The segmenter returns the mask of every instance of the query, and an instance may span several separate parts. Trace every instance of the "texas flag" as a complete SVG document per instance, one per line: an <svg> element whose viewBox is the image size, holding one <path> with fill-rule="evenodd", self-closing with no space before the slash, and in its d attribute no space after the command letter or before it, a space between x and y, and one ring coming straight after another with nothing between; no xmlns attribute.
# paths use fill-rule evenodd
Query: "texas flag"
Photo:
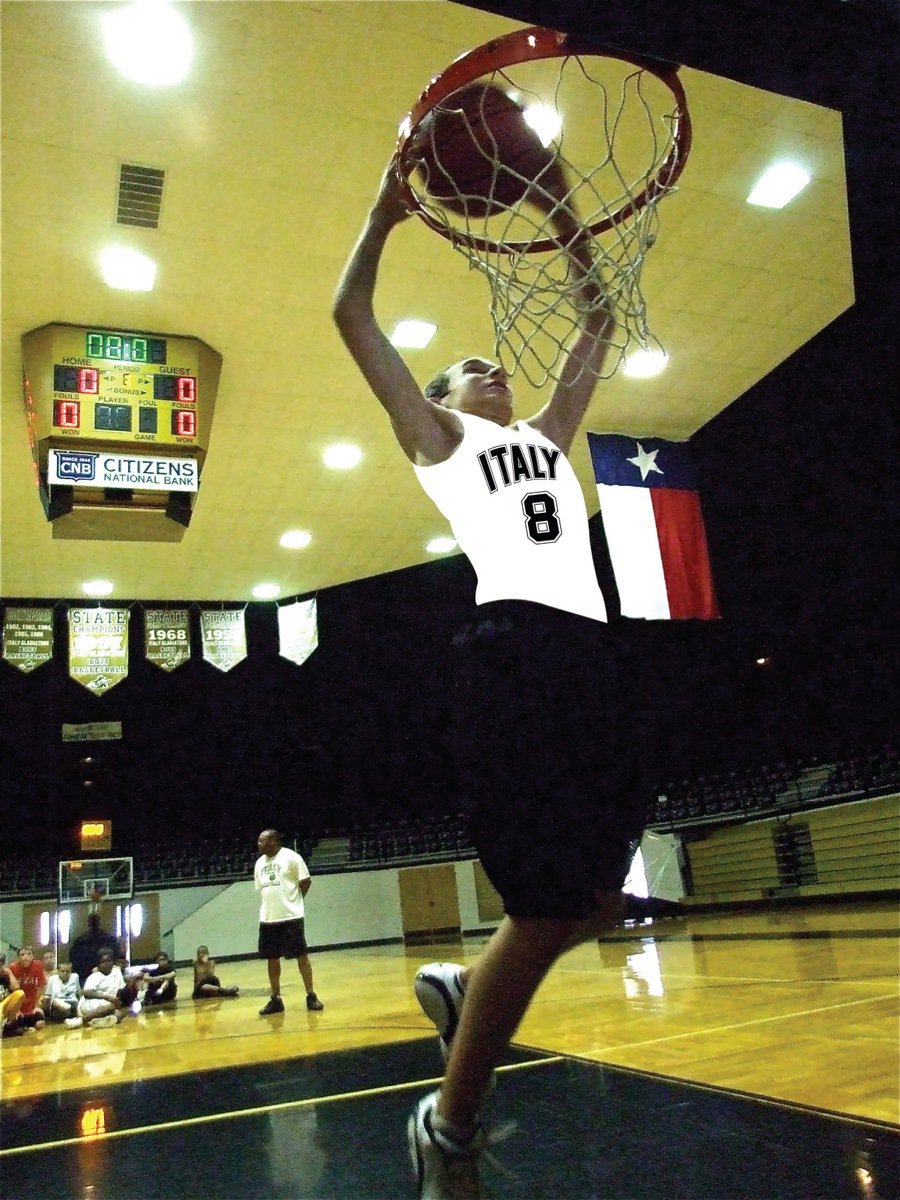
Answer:
<svg viewBox="0 0 900 1200"><path fill-rule="evenodd" d="M624 617L651 619L719 618L719 613L712 580L707 545L694 472L686 444L645 437L587 433L600 504L601 516Z"/></svg>

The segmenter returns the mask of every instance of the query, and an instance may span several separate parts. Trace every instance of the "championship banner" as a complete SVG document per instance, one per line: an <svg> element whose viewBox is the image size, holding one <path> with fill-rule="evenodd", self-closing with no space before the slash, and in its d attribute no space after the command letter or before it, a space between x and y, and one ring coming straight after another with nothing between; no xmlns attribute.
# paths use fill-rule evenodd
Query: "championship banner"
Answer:
<svg viewBox="0 0 900 1200"><path fill-rule="evenodd" d="M244 610L201 610L200 615L203 659L224 672L230 670L246 657L247 652Z"/></svg>
<svg viewBox="0 0 900 1200"><path fill-rule="evenodd" d="M290 605L278 607L279 652L281 656L301 666L310 656L318 646L317 603L315 599L305 601L298 601Z"/></svg>
<svg viewBox="0 0 900 1200"><path fill-rule="evenodd" d="M714 619L719 617L695 475L687 445L653 438L587 433L587 437L597 486L602 520L624 617L651 619Z"/></svg>
<svg viewBox="0 0 900 1200"><path fill-rule="evenodd" d="M167 672L171 672L189 660L191 654L188 609L171 609L157 610L149 609L144 612L145 634L145 653L147 660Z"/></svg>
<svg viewBox="0 0 900 1200"><path fill-rule="evenodd" d="M128 644L129 612L127 608L95 608L71 608L68 613L69 645L69 676L96 694L105 693L128 675Z"/></svg>
<svg viewBox="0 0 900 1200"><path fill-rule="evenodd" d="M3 658L22 671L27 673L51 659L53 655L53 610L49 608L7 608L4 615L3 632Z"/></svg>

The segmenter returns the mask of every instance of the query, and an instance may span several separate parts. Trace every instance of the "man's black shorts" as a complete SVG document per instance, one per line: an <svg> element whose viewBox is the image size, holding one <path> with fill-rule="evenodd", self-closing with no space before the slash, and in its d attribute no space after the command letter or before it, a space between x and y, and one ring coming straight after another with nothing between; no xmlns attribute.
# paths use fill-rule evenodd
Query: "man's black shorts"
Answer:
<svg viewBox="0 0 900 1200"><path fill-rule="evenodd" d="M469 813L472 836L484 868L511 916L581 919L596 909L595 892L620 890L643 829L651 789L642 775L643 751L640 720L626 701L636 690L620 647L622 635L606 624L528 602L487 603L454 640L454 741L462 800Z"/></svg>
<svg viewBox="0 0 900 1200"><path fill-rule="evenodd" d="M296 958L309 952L305 937L305 922L304 918L276 922L259 922L258 955L265 959L284 958Z"/></svg>

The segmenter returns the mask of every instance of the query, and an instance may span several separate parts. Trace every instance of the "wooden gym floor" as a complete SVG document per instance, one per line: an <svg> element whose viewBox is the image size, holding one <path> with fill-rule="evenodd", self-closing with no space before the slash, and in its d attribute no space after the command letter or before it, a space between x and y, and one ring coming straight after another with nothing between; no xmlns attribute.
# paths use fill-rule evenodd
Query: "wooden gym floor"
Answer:
<svg viewBox="0 0 900 1200"><path fill-rule="evenodd" d="M897 906L870 902L691 917L632 927L573 951L554 968L535 1000L500 1075L492 1119L507 1130L485 1171L488 1196L520 1200L732 1200L886 1200L899 1195ZM371 947L313 954L316 983L326 1011L307 1013L298 975L285 964L285 1015L263 1019L257 1015L267 993L263 963L219 964L223 983L242 986L239 1000L192 1002L189 970L180 971L181 997L173 1008L144 1012L114 1029L49 1029L2 1042L0 1189L7 1200L58 1197L103 1200L264 1197L376 1200L415 1196L405 1152L404 1119L414 1099L434 1085L441 1067L436 1041L411 992L417 967L434 958L474 960L484 939L436 948Z"/></svg>

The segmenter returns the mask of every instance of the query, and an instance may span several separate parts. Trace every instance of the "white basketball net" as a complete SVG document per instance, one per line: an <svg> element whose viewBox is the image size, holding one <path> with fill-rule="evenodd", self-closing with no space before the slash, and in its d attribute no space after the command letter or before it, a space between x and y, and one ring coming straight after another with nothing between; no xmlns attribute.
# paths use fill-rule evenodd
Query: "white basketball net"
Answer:
<svg viewBox="0 0 900 1200"><path fill-rule="evenodd" d="M561 114L564 124L551 141L569 187L562 201L493 156L472 138L473 152L489 159L495 187L510 176L532 186L527 197L506 205L491 190L490 211L484 216L484 197L467 196L454 187L458 213L429 192L427 172L419 166L407 181L432 225L440 226L453 245L488 281L497 356L509 376L520 370L531 385L541 387L561 369L567 347L583 320L584 309L566 250L554 234L552 221L562 207L583 227L593 226L631 204L655 177L672 149L677 104L673 94L654 74L612 57L570 56L503 68L480 78L513 96L524 109ZM658 238L658 201L672 190L651 190L647 203L589 240L596 275L616 317L600 375L607 378L616 372L627 350L662 348L649 327L641 280L646 254ZM552 238L551 248L535 253L533 245ZM442 169L439 188L446 191L452 181ZM431 140L431 152L440 168L440 150ZM438 107L455 108L452 94Z"/></svg>

